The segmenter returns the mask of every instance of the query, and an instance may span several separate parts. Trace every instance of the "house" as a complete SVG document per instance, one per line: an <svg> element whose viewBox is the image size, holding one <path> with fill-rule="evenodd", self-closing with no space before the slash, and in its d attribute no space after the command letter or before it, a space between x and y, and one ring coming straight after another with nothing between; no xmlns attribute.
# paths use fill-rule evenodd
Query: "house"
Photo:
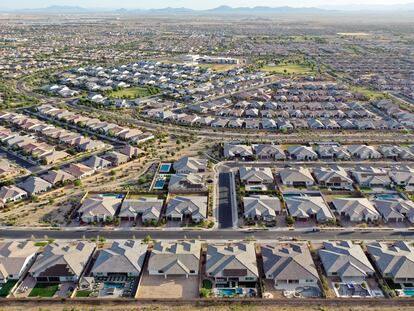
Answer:
<svg viewBox="0 0 414 311"><path fill-rule="evenodd" d="M345 147L338 146L324 145L320 145L316 150L317 153L320 159L333 159L344 160L348 160L352 159L350 154Z"/></svg>
<svg viewBox="0 0 414 311"><path fill-rule="evenodd" d="M247 219L260 220L267 221L271 221L275 220L276 216L281 213L281 203L278 197L272 197L265 195L254 195L243 198L244 216Z"/></svg>
<svg viewBox="0 0 414 311"><path fill-rule="evenodd" d="M373 167L365 166L355 167L351 172L352 176L356 182L360 187L375 188L389 188L391 185L391 180L389 176L388 171L382 168Z"/></svg>
<svg viewBox="0 0 414 311"><path fill-rule="evenodd" d="M53 242L44 247L43 251L36 259L34 263L29 270L29 275L33 277L38 282L44 282L48 283L55 282L77 282L82 274L90 259L95 249L95 243L82 241L82 242L77 241L75 242Z"/></svg>
<svg viewBox="0 0 414 311"><path fill-rule="evenodd" d="M175 196L167 203L166 218L175 221L182 221L187 218L190 218L192 221L197 222L203 221L207 219L207 196Z"/></svg>
<svg viewBox="0 0 414 311"><path fill-rule="evenodd" d="M288 168L285 168L278 172L281 179L283 185L297 187L306 187L314 185L315 181L309 169L302 167L292 167Z"/></svg>
<svg viewBox="0 0 414 311"><path fill-rule="evenodd" d="M255 287L259 276L256 259L255 247L253 243L234 243L232 244L209 244L207 247L207 252L205 268L206 276L213 279L216 287L238 287L238 282L243 283L243 287Z"/></svg>
<svg viewBox="0 0 414 311"><path fill-rule="evenodd" d="M197 241L168 242L164 241L155 243L151 252L148 263L148 271L149 275L155 275L164 276L164 278L168 278L170 276L186 276L186 278L193 276L198 276L200 268L201 246L201 242Z"/></svg>
<svg viewBox="0 0 414 311"><path fill-rule="evenodd" d="M297 220L302 221L312 218L316 219L317 222L325 222L333 220L334 218L333 214L324 200L321 196L312 196L304 194L292 195L287 196L284 193L284 198L288 211L291 216Z"/></svg>
<svg viewBox="0 0 414 311"><path fill-rule="evenodd" d="M257 145L253 145L253 149L255 154L259 159L266 160L285 160L286 156L284 152L281 148L281 147L276 145L270 144L259 144Z"/></svg>
<svg viewBox="0 0 414 311"><path fill-rule="evenodd" d="M95 277L105 277L113 275L117 276L122 275L129 277L138 277L142 270L147 251L147 244L143 244L139 241L135 240L121 240L112 242L111 247L100 250L98 255L91 269L90 274Z"/></svg>
<svg viewBox="0 0 414 311"><path fill-rule="evenodd" d="M34 241L20 241L14 240L12 241L4 242L0 242L0 285L6 283L10 280L16 281L20 279L28 269L35 260L38 249Z"/></svg>
<svg viewBox="0 0 414 311"><path fill-rule="evenodd" d="M228 159L232 159L237 158L244 160L253 159L253 152L251 146L243 145L236 145L225 143L224 146L224 157Z"/></svg>
<svg viewBox="0 0 414 311"><path fill-rule="evenodd" d="M355 282L363 282L368 277L372 277L375 273L375 271L360 245L355 244L351 241L330 242L324 241L323 244L323 248L318 251L319 255L326 274L329 277L339 277L342 282L350 283Z"/></svg>
<svg viewBox="0 0 414 311"><path fill-rule="evenodd" d="M55 150L50 153L43 156L42 157L42 162L44 162L46 164L52 164L57 163L62 160L70 156L69 155L69 154L64 151L59 151Z"/></svg>
<svg viewBox="0 0 414 311"><path fill-rule="evenodd" d="M311 147L307 146L290 146L287 151L289 156L293 159L300 161L311 161L316 160L318 159L318 155Z"/></svg>
<svg viewBox="0 0 414 311"><path fill-rule="evenodd" d="M127 221L135 221L141 218L143 222L158 221L160 216L163 205L163 200L159 199L156 197L144 197L136 199L130 199L126 198L122 203L118 217L122 220Z"/></svg>
<svg viewBox="0 0 414 311"><path fill-rule="evenodd" d="M348 152L350 153L352 157L364 160L371 159L379 159L382 157L381 153L376 150L373 146L361 145L348 145L347 148Z"/></svg>
<svg viewBox="0 0 414 311"><path fill-rule="evenodd" d="M128 156L130 159L134 159L139 157L145 153L144 151L136 147L134 147L130 145L127 145L123 147L119 152L123 154Z"/></svg>
<svg viewBox="0 0 414 311"><path fill-rule="evenodd" d="M59 184L59 185L63 185L67 183L68 182L75 180L76 178L68 173L62 170L50 170L44 175L42 175L42 179L43 179L52 184L53 186Z"/></svg>
<svg viewBox="0 0 414 311"><path fill-rule="evenodd" d="M102 222L113 219L122 201L122 196L114 195L96 195L90 198L86 198L78 210L78 214L83 223Z"/></svg>
<svg viewBox="0 0 414 311"><path fill-rule="evenodd" d="M5 204L9 202L14 202L22 199L27 197L27 192L13 185L11 186L4 186L0 188L0 203Z"/></svg>
<svg viewBox="0 0 414 311"><path fill-rule="evenodd" d="M318 287L319 277L310 252L306 244L293 243L291 244L281 244L273 243L271 244L266 244L261 246L261 252L263 260L263 267L265 278L274 281L274 288L278 290L293 290L298 287L303 286L307 286Z"/></svg>
<svg viewBox="0 0 414 311"><path fill-rule="evenodd" d="M31 176L27 178L22 182L16 185L23 190L25 190L28 194L32 195L36 195L47 191L51 189L52 188L52 184L46 181L41 178L33 176Z"/></svg>
<svg viewBox="0 0 414 311"><path fill-rule="evenodd" d="M85 165L94 170L99 170L107 168L111 166L112 164L111 162L98 156L93 156L82 162L83 165Z"/></svg>
<svg viewBox="0 0 414 311"><path fill-rule="evenodd" d="M272 184L274 183L274 179L273 174L270 168L268 167L248 167L242 166L239 170L240 178L241 182L246 185L268 184Z"/></svg>
<svg viewBox="0 0 414 311"><path fill-rule="evenodd" d="M341 167L337 166L335 167L329 167L331 168L322 167L313 169L313 174L315 177L315 179L320 186L325 187L332 189L345 190L352 190L353 181L348 175L346 171Z"/></svg>
<svg viewBox="0 0 414 311"><path fill-rule="evenodd" d="M63 170L73 176L77 179L82 179L91 176L95 173L95 169L92 168L85 165L81 163L72 163L67 167L63 169Z"/></svg>
<svg viewBox="0 0 414 311"><path fill-rule="evenodd" d="M168 189L170 193L178 193L199 192L203 192L208 190L205 182L205 177L203 174L192 173L188 174L175 174L171 175L170 180L168 184Z"/></svg>
<svg viewBox="0 0 414 311"><path fill-rule="evenodd" d="M112 151L110 152L105 153L104 158L112 163L112 166L118 166L120 165L128 162L130 158L126 155L118 152Z"/></svg>
<svg viewBox="0 0 414 311"><path fill-rule="evenodd" d="M409 243L402 241L397 241L392 244L378 242L374 242L367 245L367 250L370 256L373 260L382 277L385 279L389 279L398 284L405 283L414 283L414 248L409 245Z"/></svg>
<svg viewBox="0 0 414 311"><path fill-rule="evenodd" d="M198 173L202 173L206 172L207 168L207 162L209 162L205 159L201 159L190 157L184 157L174 162L173 167L176 173L181 174Z"/></svg>
<svg viewBox="0 0 414 311"><path fill-rule="evenodd" d="M348 217L352 222L360 222L362 221L367 222L371 222L376 221L380 219L380 215L378 212L369 200L365 198L337 198L332 201L332 204L336 210L339 215Z"/></svg>
<svg viewBox="0 0 414 311"><path fill-rule="evenodd" d="M410 191L414 189L414 169L408 166L392 166L389 172L389 176L393 183L397 186L405 188L406 190L410 190Z"/></svg>
<svg viewBox="0 0 414 311"><path fill-rule="evenodd" d="M401 197L395 198L390 198L378 197L372 202L383 218L385 222L402 222L406 218L412 223L414 223L414 202L410 200L402 199Z"/></svg>

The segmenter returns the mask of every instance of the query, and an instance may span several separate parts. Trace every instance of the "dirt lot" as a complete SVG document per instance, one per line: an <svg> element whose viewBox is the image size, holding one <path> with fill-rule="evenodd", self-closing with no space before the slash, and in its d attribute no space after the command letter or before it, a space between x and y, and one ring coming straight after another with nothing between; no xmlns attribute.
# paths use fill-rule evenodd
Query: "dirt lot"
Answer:
<svg viewBox="0 0 414 311"><path fill-rule="evenodd" d="M169 277L166 279L162 276L150 276L146 273L143 278L139 287L137 298L180 298L189 299L198 297L198 277L189 277L188 279L183 276Z"/></svg>

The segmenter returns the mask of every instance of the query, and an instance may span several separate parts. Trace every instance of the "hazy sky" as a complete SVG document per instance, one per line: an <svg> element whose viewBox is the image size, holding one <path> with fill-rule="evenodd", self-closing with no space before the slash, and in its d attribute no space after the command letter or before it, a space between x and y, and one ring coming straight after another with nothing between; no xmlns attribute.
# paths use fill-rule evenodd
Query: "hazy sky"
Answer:
<svg viewBox="0 0 414 311"><path fill-rule="evenodd" d="M394 0L305 0L150 0L125 0L121 1L117 0L13 0L0 0L0 9L25 8L36 8L45 7L53 5L64 5L79 6L93 8L145 8L180 7L184 7L196 9L201 9L212 8L221 5L227 5L235 7L244 6L283 6L287 5L292 6L307 7L311 6L315 7L352 5L389 5L405 3L414 1Z"/></svg>

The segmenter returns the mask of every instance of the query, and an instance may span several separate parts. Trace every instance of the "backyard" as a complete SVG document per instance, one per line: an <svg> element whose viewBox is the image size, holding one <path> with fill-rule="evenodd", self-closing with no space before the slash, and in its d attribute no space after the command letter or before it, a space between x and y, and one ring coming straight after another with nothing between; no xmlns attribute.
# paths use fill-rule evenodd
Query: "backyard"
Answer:
<svg viewBox="0 0 414 311"><path fill-rule="evenodd" d="M58 284L44 283L37 283L31 292L30 291L29 297L44 297L49 298L53 297L56 292L57 291L59 286Z"/></svg>
<svg viewBox="0 0 414 311"><path fill-rule="evenodd" d="M0 290L0 297L6 297L10 292L13 287L13 286L18 282L14 280L10 280L5 283L6 284L1 285Z"/></svg>

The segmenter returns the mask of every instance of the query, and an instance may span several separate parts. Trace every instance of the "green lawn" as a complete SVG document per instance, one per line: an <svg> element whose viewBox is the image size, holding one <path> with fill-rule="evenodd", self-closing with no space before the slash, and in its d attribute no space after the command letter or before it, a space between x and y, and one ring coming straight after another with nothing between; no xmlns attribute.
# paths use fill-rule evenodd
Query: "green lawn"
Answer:
<svg viewBox="0 0 414 311"><path fill-rule="evenodd" d="M58 289L58 284L42 283L37 283L30 293L29 296L30 297L42 297L49 298L53 297L56 292Z"/></svg>
<svg viewBox="0 0 414 311"><path fill-rule="evenodd" d="M49 244L48 242L44 241L38 241L40 242L35 242L35 246L38 247L43 247Z"/></svg>
<svg viewBox="0 0 414 311"><path fill-rule="evenodd" d="M126 88L111 92L108 96L110 98L123 98L132 99L150 96L153 95L159 94L159 89L154 87L135 87L131 88Z"/></svg>
<svg viewBox="0 0 414 311"><path fill-rule="evenodd" d="M93 291L87 290L78 290L76 293L76 297L81 298L89 297L92 292Z"/></svg>
<svg viewBox="0 0 414 311"><path fill-rule="evenodd" d="M10 280L0 287L0 297L6 297L10 292L12 288L12 287L18 282L14 280Z"/></svg>
<svg viewBox="0 0 414 311"><path fill-rule="evenodd" d="M281 74L294 74L303 75L312 74L314 73L311 68L308 67L303 65L297 64L278 64L280 65L276 65L272 66L270 65L266 65L260 70L265 71L270 73Z"/></svg>

